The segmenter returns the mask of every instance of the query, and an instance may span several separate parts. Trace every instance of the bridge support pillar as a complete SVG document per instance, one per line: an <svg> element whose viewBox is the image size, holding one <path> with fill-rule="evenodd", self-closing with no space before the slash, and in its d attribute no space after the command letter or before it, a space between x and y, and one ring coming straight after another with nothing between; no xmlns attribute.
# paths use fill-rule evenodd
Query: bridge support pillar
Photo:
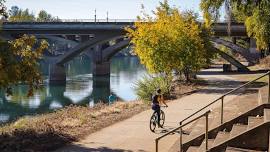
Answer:
<svg viewBox="0 0 270 152"><path fill-rule="evenodd" d="M107 76L93 76L93 89L92 94L94 102L95 103L101 102L100 101L104 103L108 103L108 98L110 94L110 75L105 75Z"/></svg>
<svg viewBox="0 0 270 152"><path fill-rule="evenodd" d="M49 83L52 84L65 84L66 82L66 76L65 67L63 65L59 65L53 64L54 65L50 65L49 70Z"/></svg>
<svg viewBox="0 0 270 152"><path fill-rule="evenodd" d="M103 45L98 45L93 49L95 49L92 54L92 72L94 76L101 76L110 75L110 61L104 61L103 58L103 48L102 50Z"/></svg>
<svg viewBox="0 0 270 152"><path fill-rule="evenodd" d="M233 44L238 44L236 42L237 38L236 37L232 37L232 40Z"/></svg>
<svg viewBox="0 0 270 152"><path fill-rule="evenodd" d="M105 61L107 62L92 62L92 70L93 70L92 72L94 76L101 76L110 75L110 61Z"/></svg>
<svg viewBox="0 0 270 152"><path fill-rule="evenodd" d="M253 59L254 57L254 61L256 64L259 60L260 56L260 52L257 50L256 41L254 38L250 38L249 48L249 52L252 56Z"/></svg>
<svg viewBox="0 0 270 152"><path fill-rule="evenodd" d="M81 35L80 37L80 41L83 42L85 42L89 40L90 39L89 35Z"/></svg>
<svg viewBox="0 0 270 152"><path fill-rule="evenodd" d="M76 35L66 35L66 38L69 40L76 41Z"/></svg>
<svg viewBox="0 0 270 152"><path fill-rule="evenodd" d="M256 49L257 48L256 44L256 40L254 38L250 38L250 42L249 46L250 48L249 49L250 53L258 53Z"/></svg>

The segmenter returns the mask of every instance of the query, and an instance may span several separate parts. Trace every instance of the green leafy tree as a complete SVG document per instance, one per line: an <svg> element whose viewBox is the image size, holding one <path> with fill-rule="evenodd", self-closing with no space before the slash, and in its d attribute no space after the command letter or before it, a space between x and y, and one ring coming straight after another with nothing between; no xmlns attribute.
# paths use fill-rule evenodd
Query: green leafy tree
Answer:
<svg viewBox="0 0 270 152"><path fill-rule="evenodd" d="M3 17L7 18L8 14L6 12L6 6L4 5L5 1L6 0L0 0L0 16Z"/></svg>
<svg viewBox="0 0 270 152"><path fill-rule="evenodd" d="M40 88L42 81L41 73L40 73L38 64L38 60L42 58L42 54L44 50L48 48L48 43L44 40L39 41L33 36L24 35L20 38L8 42L0 39L0 89L7 89L7 93L10 94L12 93L10 88L14 85L21 83L25 83L29 86L28 95L31 96L34 90ZM1 17L7 15L3 0L0 0L0 4L3 11L0 12ZM18 14L19 10L14 6L12 11L13 15Z"/></svg>
<svg viewBox="0 0 270 152"><path fill-rule="evenodd" d="M8 88L15 84L24 83L29 85L29 91L28 95L31 96L34 90L40 88L40 84L42 83L42 79L37 60L41 59L43 51L48 47L48 43L43 40L39 42L34 36L29 36L25 35L11 42L1 41L0 44L0 88ZM11 93L9 89L7 89L8 93Z"/></svg>
<svg viewBox="0 0 270 152"><path fill-rule="evenodd" d="M35 16L34 14L29 12L29 9L24 9L26 10L20 9L16 6L12 6L11 9L10 11L9 9L9 16L8 21L13 22L20 22L31 21L35 21Z"/></svg>
<svg viewBox="0 0 270 152"><path fill-rule="evenodd" d="M270 41L270 1L268 0L214 0L216 1L210 0L201 0L201 9L202 9L204 13L204 17L206 25L210 26L212 22L216 21L219 15L218 15L220 11L222 6L224 5L226 6L227 14L234 16L235 20L239 22L245 22L247 29L248 36L253 37L256 39L257 47L260 49L265 49L269 47Z"/></svg>
<svg viewBox="0 0 270 152"><path fill-rule="evenodd" d="M175 70L185 74L186 80L189 81L191 71L192 73L197 71L210 62L210 59L213 55L211 48L211 44L209 40L209 33L207 29L200 25L197 21L197 15L190 11L182 13L176 8L171 8L166 0L162 4L161 2L155 13L155 17L154 18L147 14L143 17L139 17L134 29L130 28L127 29L128 35L131 39L131 41L134 45L134 50L140 59L141 63L145 65L148 70L152 73L164 73L168 76L172 75L171 74L172 70Z"/></svg>
<svg viewBox="0 0 270 152"><path fill-rule="evenodd" d="M167 78L162 76L154 77L148 75L144 75L142 78L135 83L133 88L135 92L139 98L139 99L147 102L151 101L151 98L153 94L158 89L156 88L160 88L161 89L164 96L166 97L170 95L170 92L172 81L168 79Z"/></svg>
<svg viewBox="0 0 270 152"><path fill-rule="evenodd" d="M54 21L59 21L61 20L57 17L54 17L50 14L45 11L46 10L41 10L38 14L37 19L35 19L39 22Z"/></svg>

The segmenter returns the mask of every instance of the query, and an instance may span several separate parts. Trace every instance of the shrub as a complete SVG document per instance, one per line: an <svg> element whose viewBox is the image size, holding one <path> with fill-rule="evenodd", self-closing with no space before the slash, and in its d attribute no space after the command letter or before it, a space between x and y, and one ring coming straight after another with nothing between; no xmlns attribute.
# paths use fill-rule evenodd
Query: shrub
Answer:
<svg viewBox="0 0 270 152"><path fill-rule="evenodd" d="M259 63L260 67L261 67L265 69L270 69L270 56L267 56L267 57L260 60L260 65Z"/></svg>
<svg viewBox="0 0 270 152"><path fill-rule="evenodd" d="M159 87L164 95L165 96L171 95L170 94L171 87L172 83L172 79L170 77L164 76L159 76L155 77L148 75L144 75L142 79L139 80L135 83L133 89L134 87L135 92L139 99L144 101L148 103L149 103L150 100L151 102L151 98L153 94Z"/></svg>

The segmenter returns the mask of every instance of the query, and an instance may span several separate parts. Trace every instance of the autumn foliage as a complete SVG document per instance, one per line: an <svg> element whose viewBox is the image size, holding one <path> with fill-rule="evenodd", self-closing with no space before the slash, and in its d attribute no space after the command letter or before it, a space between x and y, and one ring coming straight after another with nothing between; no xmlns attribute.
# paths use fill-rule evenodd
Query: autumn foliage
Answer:
<svg viewBox="0 0 270 152"><path fill-rule="evenodd" d="M39 70L38 61L42 56L44 50L48 47L48 43L45 41L38 41L34 36L30 36L24 35L22 37L9 42L5 41L0 41L0 88L8 89L7 90L8 93L11 93L9 88L13 85L21 83L29 84L29 91L28 96L32 95L34 89L38 89L42 82L42 78L41 74Z"/></svg>
<svg viewBox="0 0 270 152"><path fill-rule="evenodd" d="M140 59L141 63L145 65L149 72L154 73L163 73L170 75L173 70L176 70L177 72L185 74L187 80L189 80L190 72L195 72L199 70L204 66L208 64L213 54L211 51L211 44L209 40L209 35L208 30L203 27L197 20L197 16L192 12L180 12L177 8L172 8L168 5L167 1L163 1L165 2L160 4L155 13L154 12L155 17L151 17L150 15L146 15L139 17L137 22L135 24L135 28L127 28L128 35L131 39L131 42L134 46L134 50Z"/></svg>

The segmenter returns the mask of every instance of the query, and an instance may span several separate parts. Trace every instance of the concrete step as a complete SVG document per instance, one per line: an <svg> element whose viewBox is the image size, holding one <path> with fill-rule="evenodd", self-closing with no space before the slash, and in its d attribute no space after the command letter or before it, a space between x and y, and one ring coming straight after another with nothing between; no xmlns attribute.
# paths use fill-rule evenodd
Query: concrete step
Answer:
<svg viewBox="0 0 270 152"><path fill-rule="evenodd" d="M226 150L226 152L264 152L266 151L262 151L254 150L246 149L231 147L227 147Z"/></svg>
<svg viewBox="0 0 270 152"><path fill-rule="evenodd" d="M192 130L190 134L191 135L197 135L202 133L205 132L205 125L206 123L204 118L202 118L198 120Z"/></svg>
<svg viewBox="0 0 270 152"><path fill-rule="evenodd" d="M264 122L269 122L270 120L270 109L264 109Z"/></svg>
<svg viewBox="0 0 270 152"><path fill-rule="evenodd" d="M248 128L246 129L250 129L258 125L263 123L264 121L264 117L255 117L249 116L248 119Z"/></svg>
<svg viewBox="0 0 270 152"><path fill-rule="evenodd" d="M199 146L190 146L186 152L198 152Z"/></svg>
<svg viewBox="0 0 270 152"><path fill-rule="evenodd" d="M205 139L200 146L198 150L198 152L200 152L205 151L206 141ZM210 149L211 148L213 144L215 139L208 139L208 149Z"/></svg>
<svg viewBox="0 0 270 152"><path fill-rule="evenodd" d="M242 133L247 130L247 125L239 124L234 124L230 133L230 138L232 138L236 136L241 134Z"/></svg>
<svg viewBox="0 0 270 152"><path fill-rule="evenodd" d="M227 140L228 138L229 140L230 134L229 132L218 132L218 133L214 141L213 146L213 147Z"/></svg>

